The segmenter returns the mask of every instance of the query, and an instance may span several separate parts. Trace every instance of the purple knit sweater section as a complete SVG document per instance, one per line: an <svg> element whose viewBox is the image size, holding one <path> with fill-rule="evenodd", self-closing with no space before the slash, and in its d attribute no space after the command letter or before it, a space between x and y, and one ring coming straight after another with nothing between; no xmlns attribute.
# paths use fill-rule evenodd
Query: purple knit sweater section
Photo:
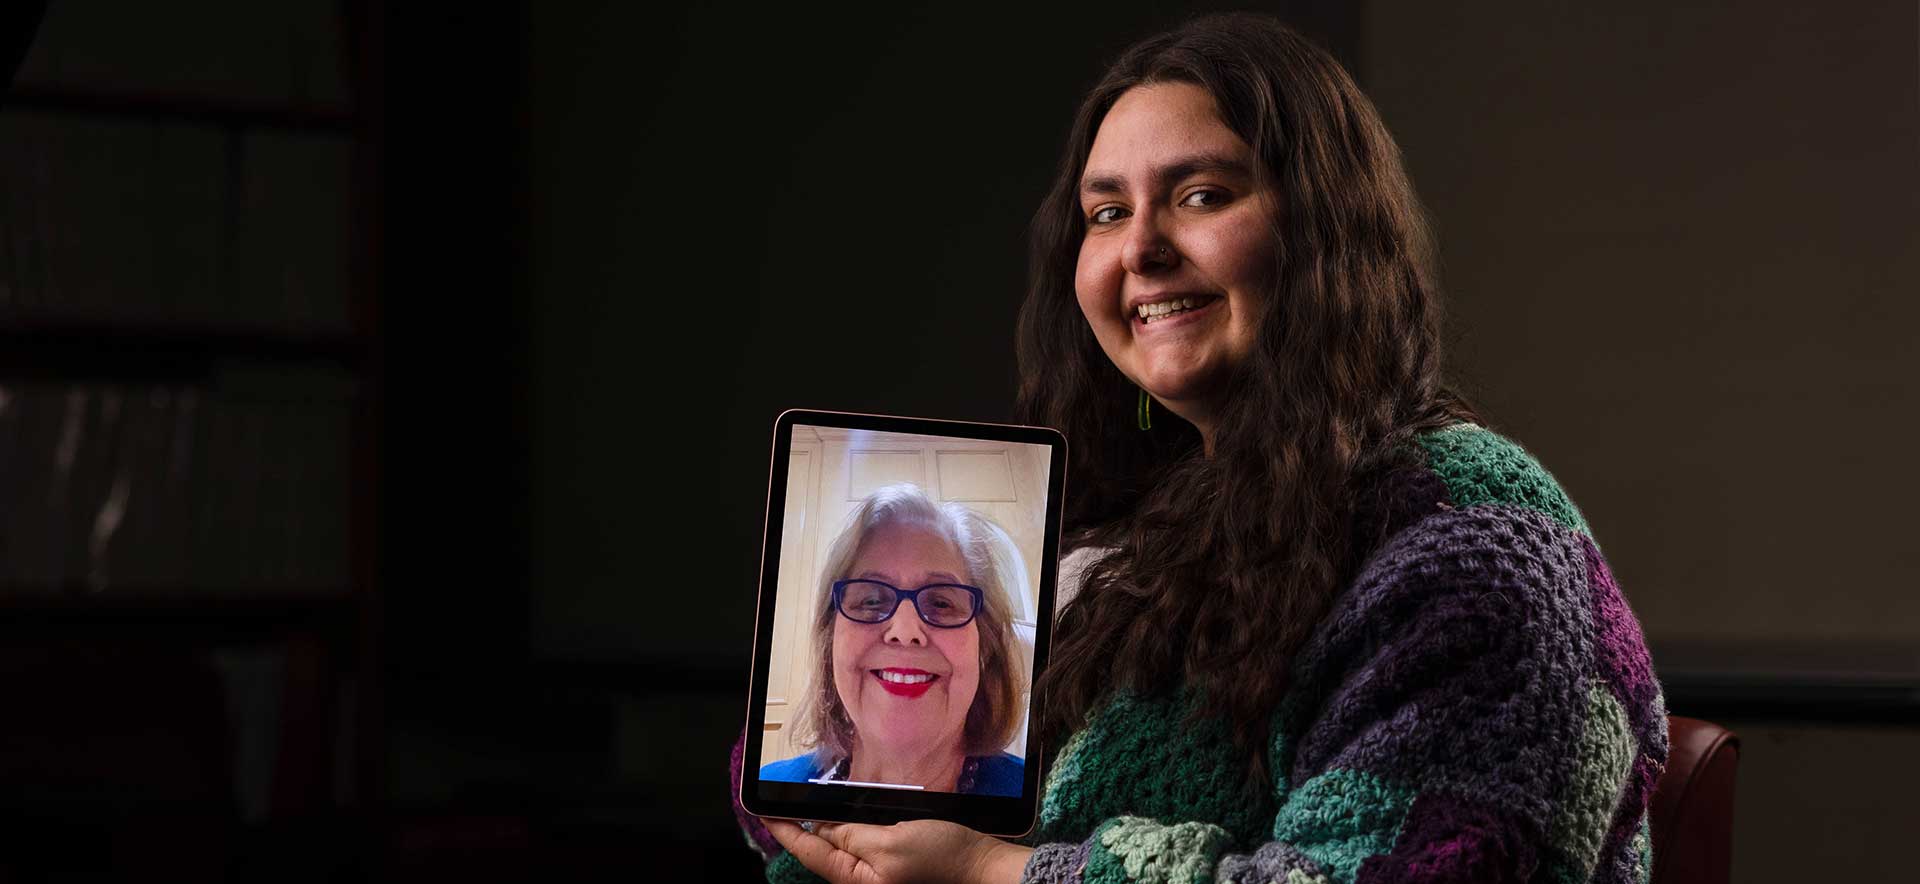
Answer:
<svg viewBox="0 0 1920 884"><path fill-rule="evenodd" d="M1629 850L1629 842L1641 811L1649 805L1658 779L1668 759L1665 707L1641 629L1591 537L1579 536L1588 565L1599 632L1595 661L1597 670L1624 704L1634 740L1644 750L1637 756L1602 852L1602 870L1607 869L1608 858L1620 857Z"/></svg>
<svg viewBox="0 0 1920 884"><path fill-rule="evenodd" d="M1370 858L1360 874L1363 881L1485 880L1486 869L1532 869L1551 822L1554 796L1563 791L1584 721L1593 628L1587 596L1588 567L1576 534L1540 512L1502 505L1441 510L1397 535L1373 557L1297 661L1299 714L1307 715L1288 779L1300 783L1331 769L1359 770L1392 782L1421 784L1421 794L1409 811L1392 854Z"/></svg>
<svg viewBox="0 0 1920 884"><path fill-rule="evenodd" d="M1319 714L1299 743L1293 771L1301 779L1332 767L1363 770L1396 782L1432 782L1437 772L1450 790L1512 811L1529 836L1542 838L1564 764L1579 737L1588 686L1581 673L1590 657L1591 620L1584 601L1585 563L1572 533L1538 512L1503 506L1442 511L1401 534L1375 557L1300 658L1297 671L1311 676L1298 686L1309 696L1326 695ZM1463 755L1475 758L1470 770L1456 762ZM1529 739L1515 746L1506 742L1523 733Z"/></svg>
<svg viewBox="0 0 1920 884"><path fill-rule="evenodd" d="M729 801L737 821L750 844L765 860L784 850L759 818L749 813L740 802L739 797L743 776L745 734L732 747L730 762L730 794Z"/></svg>

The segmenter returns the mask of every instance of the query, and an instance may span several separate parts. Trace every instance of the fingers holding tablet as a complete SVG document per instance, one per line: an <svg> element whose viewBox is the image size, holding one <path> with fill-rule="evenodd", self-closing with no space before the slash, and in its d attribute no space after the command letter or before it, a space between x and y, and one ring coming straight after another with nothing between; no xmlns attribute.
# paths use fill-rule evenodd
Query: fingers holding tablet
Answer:
<svg viewBox="0 0 1920 884"><path fill-rule="evenodd" d="M767 826L784 848L805 867L833 884L842 884L864 880L860 874L861 861L827 840L816 831L806 831L798 824L782 820L767 820Z"/></svg>
<svg viewBox="0 0 1920 884"><path fill-rule="evenodd" d="M942 820L914 820L887 826L852 824L819 824L811 834L790 823L780 822L782 842L801 864L831 882L940 882L1017 881L1032 851Z"/></svg>

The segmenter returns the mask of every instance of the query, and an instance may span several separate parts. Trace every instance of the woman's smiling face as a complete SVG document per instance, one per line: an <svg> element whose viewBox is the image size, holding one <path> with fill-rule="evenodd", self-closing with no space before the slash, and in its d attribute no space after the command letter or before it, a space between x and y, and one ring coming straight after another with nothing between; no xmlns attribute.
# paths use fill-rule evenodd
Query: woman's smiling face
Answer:
<svg viewBox="0 0 1920 884"><path fill-rule="evenodd" d="M1252 351L1256 340L1259 304L1273 277L1275 200L1253 178L1257 159L1250 147L1220 120L1212 96L1199 86L1176 82L1137 86L1121 95L1098 128L1080 183L1080 205L1086 230L1077 261L1075 285L1079 305L1105 354L1124 375L1208 434L1227 380Z"/></svg>
<svg viewBox="0 0 1920 884"><path fill-rule="evenodd" d="M876 624L861 623L836 615L833 628L832 657L836 692L853 722L859 750L915 756L950 745L955 753L961 752L966 717L978 689L980 676L979 619L954 629L928 626L910 602L903 601L890 619ZM874 579L908 590L936 583L968 583L968 571L959 553L948 539L924 527L895 524L876 529L866 538L844 579Z"/></svg>

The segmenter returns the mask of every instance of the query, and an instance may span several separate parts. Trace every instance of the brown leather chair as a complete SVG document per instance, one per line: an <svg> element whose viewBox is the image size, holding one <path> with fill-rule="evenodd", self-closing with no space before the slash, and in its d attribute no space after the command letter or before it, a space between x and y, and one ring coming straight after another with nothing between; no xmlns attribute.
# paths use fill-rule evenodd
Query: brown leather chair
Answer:
<svg viewBox="0 0 1920 884"><path fill-rule="evenodd" d="M1730 878L1734 783L1739 751L1739 737L1712 722L1675 716L1669 716L1670 752L1667 767L1656 785L1650 807L1653 848L1652 884L1727 884Z"/></svg>

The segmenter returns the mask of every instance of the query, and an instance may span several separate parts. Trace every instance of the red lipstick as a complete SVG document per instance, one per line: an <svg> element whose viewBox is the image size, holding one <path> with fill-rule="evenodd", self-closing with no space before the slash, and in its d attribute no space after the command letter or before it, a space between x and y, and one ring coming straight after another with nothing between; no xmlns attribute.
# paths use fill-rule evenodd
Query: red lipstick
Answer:
<svg viewBox="0 0 1920 884"><path fill-rule="evenodd" d="M923 670L909 668L889 667L872 671L873 676L888 693L899 697L914 698L923 696L939 678ZM889 680L889 677L912 679L907 681Z"/></svg>

